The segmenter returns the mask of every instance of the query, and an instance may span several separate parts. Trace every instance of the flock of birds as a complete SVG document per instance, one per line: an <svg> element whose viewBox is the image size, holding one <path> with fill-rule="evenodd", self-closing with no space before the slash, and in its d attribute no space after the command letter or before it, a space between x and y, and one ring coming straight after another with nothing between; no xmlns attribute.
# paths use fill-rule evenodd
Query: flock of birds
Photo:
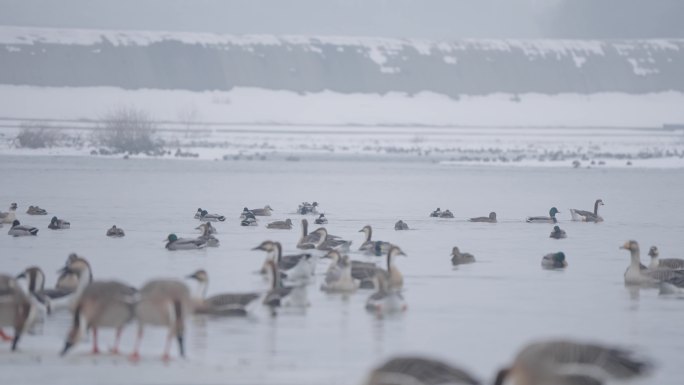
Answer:
<svg viewBox="0 0 684 385"><path fill-rule="evenodd" d="M359 230L365 237L357 251L369 256L385 257L384 263L354 260L349 257L352 242L331 234L322 226L309 233L308 218L301 220L301 234L297 243L298 253L284 255L281 243L267 240L252 249L267 253L260 271L271 281L266 291L208 294L209 278L207 271L199 270L185 277L196 282L197 288L194 295L184 281L176 279L153 279L137 289L119 281L95 280L89 260L76 254L69 255L54 288L45 288L46 278L40 267L32 266L15 276L0 274L0 327L14 327L14 334L11 338L0 329L0 339L11 341L11 350L17 349L20 338L34 323L55 311L70 311L73 320L62 350L63 355L76 345L86 331L92 331L93 353L99 353L97 331L103 327L117 330L112 352L117 353L121 334L128 323L137 322L138 331L131 360L140 360L139 350L145 326L166 327L168 332L162 358L169 361L173 338L177 341L180 356L184 356L185 319L192 313L222 316L244 316L250 311L248 306L258 300L275 315L280 306L309 306L305 290L311 284L320 260L330 260L320 290L333 293L353 293L359 290L372 290L365 303L366 310L379 314L404 312L407 306L402 294L405 279L395 263L395 258L405 254L398 245L373 239L373 228L368 225ZM626 379L647 373L651 364L633 356L629 350L571 341L551 340L529 345L520 352L511 367L501 370L496 377L495 384L511 383L522 385L601 384L604 379ZM367 385L414 384L478 384L482 383L462 370L442 362L418 357L399 357L391 360L372 371L368 379ZM657 247L649 249L650 266L641 265L639 246L636 241L629 241L620 247L630 252L631 262L624 276L625 284L646 287L660 286L662 293L684 292L684 259L660 259ZM213 223L226 221L226 217L198 207L195 215L201 235L195 238L180 238L174 234L167 235L165 248L169 250L186 250L220 246ZM17 204L13 202L8 212L0 213L0 224L12 224L8 234L14 236L36 236L39 229L21 224L16 216ZM239 223L244 226L257 226L260 217L270 217L274 210L268 205L258 209L244 208ZM554 224L550 238L562 239L568 236L557 224L558 208L552 207L548 216L527 217L526 222ZM598 199L592 211L570 209L573 221L603 222L598 212L604 201ZM318 212L318 202L304 202L296 209L299 215L314 215L316 225L328 224L325 214ZM558 252L542 256L541 264L544 268L561 269L567 266L564 253ZM475 256L453 247L450 257L453 265L475 263ZM266 228L288 230L293 228L292 219L267 223ZM47 228L57 230L70 229L70 223L54 216ZM496 212L486 216L469 219L473 222L497 223ZM125 237L124 230L115 226L105 231L108 237ZM454 218L450 211L437 208L429 217ZM47 215L47 211L36 206L30 206L27 215ZM408 230L408 225L400 219L395 225L395 230ZM589 369L577 374L579 366Z"/></svg>

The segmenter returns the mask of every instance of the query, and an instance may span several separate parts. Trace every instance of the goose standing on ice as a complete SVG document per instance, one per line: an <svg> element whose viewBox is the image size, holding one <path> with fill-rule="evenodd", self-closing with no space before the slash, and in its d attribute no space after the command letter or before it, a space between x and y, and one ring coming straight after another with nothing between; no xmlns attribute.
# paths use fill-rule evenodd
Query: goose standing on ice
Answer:
<svg viewBox="0 0 684 385"><path fill-rule="evenodd" d="M396 231L405 230L409 230L409 226L402 220L398 220L400 221L396 222L394 227Z"/></svg>
<svg viewBox="0 0 684 385"><path fill-rule="evenodd" d="M567 267L567 264L564 252L557 252L555 253L551 253L544 256L543 257L541 262L541 266L546 269L561 269Z"/></svg>
<svg viewBox="0 0 684 385"><path fill-rule="evenodd" d="M348 293L353 292L360 287L360 281L352 277L352 263L348 256L340 256L339 252L332 250L329 254L332 260L331 264L326 273L325 281L321 286L321 290L330 293Z"/></svg>
<svg viewBox="0 0 684 385"><path fill-rule="evenodd" d="M256 216L271 216L272 214L273 209L269 206L271 205L267 205L263 208L248 210L250 211Z"/></svg>
<svg viewBox="0 0 684 385"><path fill-rule="evenodd" d="M70 222L60 219L59 219L55 216L53 216L49 225L48 226L49 229L55 230L70 229Z"/></svg>
<svg viewBox="0 0 684 385"><path fill-rule="evenodd" d="M628 285L634 285L648 287L654 287L664 282L679 287L684 286L684 271L680 270L673 270L660 268L654 269L644 268L640 261L640 249L637 241L631 240L626 242L619 248L630 251L631 262L624 275L624 282Z"/></svg>
<svg viewBox="0 0 684 385"><path fill-rule="evenodd" d="M72 289L45 289L45 281L46 281L44 272L38 266L32 266L27 268L16 277L17 280L22 279L26 279L28 284L28 291L44 308L46 313L51 314L53 307L52 301L55 300L65 299L75 291Z"/></svg>
<svg viewBox="0 0 684 385"><path fill-rule="evenodd" d="M18 283L15 278L8 275L0 274L0 340L11 340L11 350L16 351L19 341L24 332L28 330L36 313L36 308L34 304ZM2 327L14 327L14 336L9 338L2 330Z"/></svg>
<svg viewBox="0 0 684 385"><path fill-rule="evenodd" d="M656 246L652 246L649 250L648 254L651 258L651 262L649 265L649 269L656 269L658 268L663 269L680 270L684 270L684 259L673 258L659 259L659 251Z"/></svg>
<svg viewBox="0 0 684 385"><path fill-rule="evenodd" d="M605 205L601 198L595 201L594 207L594 211L592 212L582 210L574 209L570 209L570 211L573 221L594 222L602 222L603 218L598 215L598 211L599 207Z"/></svg>
<svg viewBox="0 0 684 385"><path fill-rule="evenodd" d="M165 239L167 242L165 246L168 250L180 250L201 249L207 246L207 241L199 238L190 239L188 238L178 238L176 234L169 234L167 238Z"/></svg>
<svg viewBox="0 0 684 385"><path fill-rule="evenodd" d="M247 313L246 307L252 302L260 297L260 294L255 292L235 293L225 293L217 294L207 297L207 293L209 281L208 275L205 270L199 270L186 277L198 281L198 288L197 293L193 299L194 312L200 314L205 314L227 316L245 316Z"/></svg>
<svg viewBox="0 0 684 385"><path fill-rule="evenodd" d="M480 217L470 218L469 221L472 222L478 222L493 223L497 223L497 217L495 212L490 212L488 216L486 217Z"/></svg>
<svg viewBox="0 0 684 385"><path fill-rule="evenodd" d="M15 237L24 236L36 236L38 232L37 228L30 226L21 225L20 221L15 219L12 224L12 226L8 232L8 234Z"/></svg>
<svg viewBox="0 0 684 385"><path fill-rule="evenodd" d="M26 213L29 215L46 215L48 214L46 210L41 208L38 206L29 206Z"/></svg>
<svg viewBox="0 0 684 385"><path fill-rule="evenodd" d="M17 207L18 207L16 203L12 203L9 208L8 212L0 212L0 227L2 223L4 223L11 224L16 218L16 213Z"/></svg>
<svg viewBox="0 0 684 385"><path fill-rule="evenodd" d="M292 229L293 225L292 221L289 218L284 221L277 221L269 223L266 227L270 229L285 229L289 230Z"/></svg>
<svg viewBox="0 0 684 385"><path fill-rule="evenodd" d="M351 268L351 274L352 278L360 282L359 288L366 289L371 289L375 288L373 279L378 270L383 271L383 269L379 268L375 263L350 260ZM323 257L331 259L331 263L329 269L334 268L338 263L341 258L341 254L337 250L332 250Z"/></svg>
<svg viewBox="0 0 684 385"><path fill-rule="evenodd" d="M371 225L366 225L358 232L363 232L365 235L365 239L359 249L367 254L378 256L384 256L389 250L392 244L388 242L378 241L373 241L372 238L373 231Z"/></svg>
<svg viewBox="0 0 684 385"><path fill-rule="evenodd" d="M326 219L325 214L321 213L317 219L315 220L315 224L327 224L328 222L327 217Z"/></svg>
<svg viewBox="0 0 684 385"><path fill-rule="evenodd" d="M457 265L474 263L475 262L475 258L472 254L468 253L461 253L458 247L457 248L456 246L452 248L451 259L452 265L456 266Z"/></svg>
<svg viewBox="0 0 684 385"><path fill-rule="evenodd" d="M548 217L542 216L528 217L525 222L532 223L557 223L556 214L560 213L556 207L552 207L549 212L549 216Z"/></svg>
<svg viewBox="0 0 684 385"><path fill-rule="evenodd" d="M251 250L264 250L267 254L267 259L262 269L262 273L267 273L268 269L269 261L274 261L279 271L287 278L293 280L309 280L311 276L315 274L315 267L317 263L317 259L309 253L305 253L294 255L282 256L282 246L279 242L265 241Z"/></svg>
<svg viewBox="0 0 684 385"><path fill-rule="evenodd" d="M125 233L123 229L119 228L115 225L114 225L109 229L107 231L105 235L109 237L120 238L125 236Z"/></svg>
<svg viewBox="0 0 684 385"><path fill-rule="evenodd" d="M551 233L549 237L555 239L565 239L567 236L565 231L561 229L560 228L560 227L556 225Z"/></svg>

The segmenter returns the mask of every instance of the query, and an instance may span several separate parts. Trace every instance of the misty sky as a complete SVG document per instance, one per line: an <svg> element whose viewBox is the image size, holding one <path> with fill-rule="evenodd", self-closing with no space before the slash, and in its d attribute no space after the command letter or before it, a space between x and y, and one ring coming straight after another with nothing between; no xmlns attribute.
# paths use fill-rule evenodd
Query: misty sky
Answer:
<svg viewBox="0 0 684 385"><path fill-rule="evenodd" d="M436 39L449 39L465 37L518 38L552 37L571 38L621 38L684 37L684 0L59 0L0 0L0 24L52 27L116 29L201 31L236 34L356 35L398 37L418 37Z"/></svg>

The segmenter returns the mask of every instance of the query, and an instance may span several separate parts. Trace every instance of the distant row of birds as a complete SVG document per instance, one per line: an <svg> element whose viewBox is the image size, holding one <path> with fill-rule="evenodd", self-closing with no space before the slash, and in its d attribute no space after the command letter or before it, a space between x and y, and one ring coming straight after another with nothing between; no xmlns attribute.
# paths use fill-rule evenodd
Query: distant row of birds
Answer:
<svg viewBox="0 0 684 385"><path fill-rule="evenodd" d="M592 222L602 222L603 218L598 213L599 206L605 205L604 204L601 198L595 201L593 212L584 210L574 209L570 209L571 216L573 221ZM558 223L556 216L560 212L556 207L552 207L549 211L549 216L533 216L525 218L527 223ZM472 222L491 223L497 223L497 216L496 212L490 212L488 216L476 217L469 218L468 221ZM430 213L430 217L441 218L454 218L454 214L448 209L443 211L439 208Z"/></svg>

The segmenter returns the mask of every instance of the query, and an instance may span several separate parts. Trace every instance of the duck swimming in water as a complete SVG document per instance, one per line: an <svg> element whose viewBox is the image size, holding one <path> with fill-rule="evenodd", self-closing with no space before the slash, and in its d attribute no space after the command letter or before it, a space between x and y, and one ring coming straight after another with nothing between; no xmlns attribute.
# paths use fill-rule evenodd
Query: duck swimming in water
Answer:
<svg viewBox="0 0 684 385"><path fill-rule="evenodd" d="M0 227L2 223L4 223L11 224L16 218L16 213L17 207L18 207L16 203L12 203L9 208L8 212L0 212Z"/></svg>
<svg viewBox="0 0 684 385"><path fill-rule="evenodd" d="M652 246L649 250L648 254L651 258L651 262L649 265L649 269L656 269L660 268L663 269L680 270L684 270L684 259L673 258L659 259L659 251L656 246Z"/></svg>
<svg viewBox="0 0 684 385"><path fill-rule="evenodd" d="M292 229L293 225L292 221L289 218L284 221L277 221L269 223L266 227L270 229L288 229L286 230Z"/></svg>
<svg viewBox="0 0 684 385"><path fill-rule="evenodd" d="M447 209L440 214L440 218L454 218L454 217L453 213L449 210Z"/></svg>
<svg viewBox="0 0 684 385"><path fill-rule="evenodd" d="M557 223L556 214L560 213L556 207L552 207L549 212L549 216L547 217L542 216L528 217L525 222L532 223Z"/></svg>
<svg viewBox="0 0 684 385"><path fill-rule="evenodd" d="M594 211L592 212L581 210L574 209L570 209L570 211L573 221L594 222L602 222L603 218L598 215L598 211L599 207L605 205L601 198L595 201L594 207Z"/></svg>
<svg viewBox="0 0 684 385"><path fill-rule="evenodd" d="M551 233L549 237L555 239L563 239L567 237L566 233L564 230L560 229L560 227L556 225Z"/></svg>
<svg viewBox="0 0 684 385"><path fill-rule="evenodd" d="M396 231L405 230L409 230L409 226L402 220L398 220L400 221L396 222L394 227Z"/></svg>
<svg viewBox="0 0 684 385"><path fill-rule="evenodd" d="M36 236L38 232L37 228L30 226L21 225L20 221L15 219L13 222L12 226L8 232L8 234L15 237L24 236Z"/></svg>
<svg viewBox="0 0 684 385"><path fill-rule="evenodd" d="M564 252L558 252L556 253L551 253L544 256L543 257L541 262L541 266L546 269L561 269L567 267L567 264Z"/></svg>
<svg viewBox="0 0 684 385"><path fill-rule="evenodd" d="M58 230L65 229L69 229L71 224L67 221L60 219L59 219L55 216L53 216L49 225L48 226L49 229Z"/></svg>
<svg viewBox="0 0 684 385"><path fill-rule="evenodd" d="M273 211L269 204L264 207L264 208L248 210L250 211L256 216L271 216Z"/></svg>
<svg viewBox="0 0 684 385"><path fill-rule="evenodd" d="M452 265L456 266L457 265L474 263L475 262L475 258L472 254L468 253L461 253L458 247L457 248L456 246L452 248L451 259Z"/></svg>
<svg viewBox="0 0 684 385"><path fill-rule="evenodd" d="M480 217L470 218L469 221L472 222L496 223L497 223L497 217L495 212L490 212L490 214L486 217Z"/></svg>
<svg viewBox="0 0 684 385"><path fill-rule="evenodd" d="M211 222L206 222L206 223L200 226L201 227L203 232L202 233L198 238L198 239L206 242L206 246L209 247L218 247L220 243L218 239L211 233L211 229L213 229L214 228L209 225L210 226L206 226Z"/></svg>
<svg viewBox="0 0 684 385"><path fill-rule="evenodd" d="M107 231L105 235L109 237L120 238L125 236L125 233L123 229L119 228L115 225L114 225L109 229Z"/></svg>
<svg viewBox="0 0 684 385"><path fill-rule="evenodd" d="M313 203L303 202L298 208L297 213L302 215L313 214L317 214L317 211L318 203L314 201Z"/></svg>
<svg viewBox="0 0 684 385"><path fill-rule="evenodd" d="M199 220L205 222L211 222L220 221L222 222L226 220L225 216L217 214L211 214L206 210L202 210Z"/></svg>
<svg viewBox="0 0 684 385"><path fill-rule="evenodd" d="M317 219L315 220L315 224L327 224L328 222L327 217L326 219L325 214L321 213Z"/></svg>
<svg viewBox="0 0 684 385"><path fill-rule="evenodd" d="M198 288L197 293L193 299L195 313L225 316L243 316L247 315L246 307L261 296L258 292L231 293L223 293L217 294L207 297L207 293L209 281L208 275L205 270L199 270L186 277L198 281Z"/></svg>
<svg viewBox="0 0 684 385"><path fill-rule="evenodd" d="M46 210L41 208L37 206L29 206L26 213L30 215L46 215L48 214Z"/></svg>
<svg viewBox="0 0 684 385"><path fill-rule="evenodd" d="M166 239L167 243L165 247L169 250L180 250L201 249L207 246L207 242L205 240L198 238L193 239L185 238L178 238L176 234L169 234Z"/></svg>
<svg viewBox="0 0 684 385"><path fill-rule="evenodd" d="M437 217L437 218L441 216L442 212L441 212L440 208L438 208L432 212L429 216L432 217Z"/></svg>
<svg viewBox="0 0 684 385"><path fill-rule="evenodd" d="M196 219L200 219L200 218L202 214L203 209L202 208L198 208L194 215L195 220Z"/></svg>
<svg viewBox="0 0 684 385"><path fill-rule="evenodd" d="M248 212L244 213L244 218L240 221L241 226L257 226L258 224L257 220L253 213L252 214L249 210Z"/></svg>

